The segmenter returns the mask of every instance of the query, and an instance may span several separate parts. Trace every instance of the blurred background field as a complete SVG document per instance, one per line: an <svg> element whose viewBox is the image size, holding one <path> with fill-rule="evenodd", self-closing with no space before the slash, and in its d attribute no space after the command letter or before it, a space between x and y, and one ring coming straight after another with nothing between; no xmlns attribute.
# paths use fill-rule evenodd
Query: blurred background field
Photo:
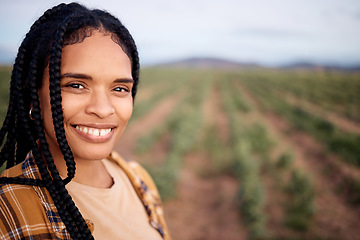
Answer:
<svg viewBox="0 0 360 240"><path fill-rule="evenodd" d="M116 149L125 157L138 161L147 168L155 180L164 201L166 219L175 240L228 239L356 239L360 234L359 224L360 218L360 71L313 67L271 68L238 65L219 61L197 59L182 63L142 68L141 80L132 118ZM0 68L1 99L0 106L1 119L5 117L11 68L4 66Z"/></svg>
<svg viewBox="0 0 360 240"><path fill-rule="evenodd" d="M166 217L175 239L356 239L360 234L358 226L360 218L360 118L360 72L321 68L271 68L234 66L218 68L212 66L188 67L183 64L144 68L141 73L141 82L132 119L124 135L117 146L117 150L127 157L139 161L150 171L158 186L164 201Z"/></svg>
<svg viewBox="0 0 360 240"><path fill-rule="evenodd" d="M129 29L137 43L142 67L139 90L136 97L133 116L116 149L125 157L138 161L147 168L155 180L164 201L165 215L174 240L303 239L331 240L340 239L360 239L360 90L360 2L355 0L309 0L297 1L275 0L172 1L158 0L148 1L78 0L87 6L106 9L119 18ZM63 1L3 1L0 10L0 64L7 65L0 68L0 119L4 118L6 112L11 66L21 41L33 22L48 8Z"/></svg>

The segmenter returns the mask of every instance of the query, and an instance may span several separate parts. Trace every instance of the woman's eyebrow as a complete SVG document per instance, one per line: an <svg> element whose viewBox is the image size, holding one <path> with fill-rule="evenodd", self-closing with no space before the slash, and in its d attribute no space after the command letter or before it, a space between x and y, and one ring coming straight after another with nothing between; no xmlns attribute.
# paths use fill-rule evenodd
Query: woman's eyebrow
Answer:
<svg viewBox="0 0 360 240"><path fill-rule="evenodd" d="M90 75L79 73L65 73L61 75L61 79L64 78L84 79L92 80L93 79ZM134 80L131 78L119 78L114 80L115 83L134 83Z"/></svg>
<svg viewBox="0 0 360 240"><path fill-rule="evenodd" d="M116 83L134 83L134 80L131 78L120 78L113 81Z"/></svg>
<svg viewBox="0 0 360 240"><path fill-rule="evenodd" d="M59 77L64 78L68 78L83 79L87 79L92 80L92 77L86 74L76 73L65 73L63 74Z"/></svg>

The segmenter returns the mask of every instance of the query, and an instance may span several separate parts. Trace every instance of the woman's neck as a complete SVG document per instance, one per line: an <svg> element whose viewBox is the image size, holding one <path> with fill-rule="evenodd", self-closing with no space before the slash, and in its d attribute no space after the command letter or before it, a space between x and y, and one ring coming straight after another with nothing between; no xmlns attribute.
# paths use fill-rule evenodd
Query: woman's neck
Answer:
<svg viewBox="0 0 360 240"><path fill-rule="evenodd" d="M113 179L103 164L102 160L83 160L75 159L76 165L76 170L75 175L72 181L85 185L98 188L110 188L114 183ZM54 158L55 165L56 165L61 177L63 178L67 176L67 168L64 159L56 160Z"/></svg>

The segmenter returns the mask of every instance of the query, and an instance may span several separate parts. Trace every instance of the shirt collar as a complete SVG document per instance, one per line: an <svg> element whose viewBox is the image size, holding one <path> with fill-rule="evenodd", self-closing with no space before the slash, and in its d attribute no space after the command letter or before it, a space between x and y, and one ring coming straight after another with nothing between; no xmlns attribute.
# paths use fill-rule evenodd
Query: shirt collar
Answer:
<svg viewBox="0 0 360 240"><path fill-rule="evenodd" d="M23 161L22 166L22 170L24 177L32 179L41 179L41 175L38 168L31 150L26 156L25 161Z"/></svg>

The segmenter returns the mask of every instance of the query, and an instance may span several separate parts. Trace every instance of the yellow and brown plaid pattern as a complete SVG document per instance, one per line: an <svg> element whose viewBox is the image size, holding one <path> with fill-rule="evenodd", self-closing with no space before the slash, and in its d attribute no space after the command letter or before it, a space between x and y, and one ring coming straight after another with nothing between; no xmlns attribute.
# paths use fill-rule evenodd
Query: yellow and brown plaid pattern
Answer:
<svg viewBox="0 0 360 240"><path fill-rule="evenodd" d="M48 192L45 188L34 186L30 186L14 184L5 184L0 187L0 239L71 239L69 234L59 216L56 208ZM20 177L36 179L40 179L40 175L31 153L27 155L27 156L24 162L2 173L1 177Z"/></svg>
<svg viewBox="0 0 360 240"><path fill-rule="evenodd" d="M15 239L71 239L46 188L34 186L30 186L14 184L5 184L0 186L0 240ZM151 178L145 170L139 165L133 162L124 161L119 155L113 152L108 158L116 161L128 176L133 185L147 212L149 217L149 224L156 229L157 229L164 239L171 239L163 216L160 198L156 188ZM36 179L41 179L40 174L30 151L23 163L19 164L14 167L3 172L1 177L20 177ZM90 220L86 220L91 230L94 230Z"/></svg>

